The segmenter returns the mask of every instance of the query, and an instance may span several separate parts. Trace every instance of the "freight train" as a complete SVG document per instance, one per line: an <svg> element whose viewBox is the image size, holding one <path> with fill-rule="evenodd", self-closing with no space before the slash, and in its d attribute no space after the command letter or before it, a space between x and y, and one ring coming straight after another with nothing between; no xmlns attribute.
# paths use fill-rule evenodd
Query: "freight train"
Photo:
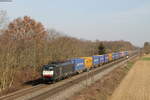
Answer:
<svg viewBox="0 0 150 100"><path fill-rule="evenodd" d="M64 79L67 77L87 71L100 66L106 63L119 59L124 57L128 57L129 53L128 51L124 51L122 52L118 52L106 54L100 55L96 55L89 57L85 57L73 58L63 62L57 62L48 64L43 66L42 69L42 79L45 81L50 82L54 82L59 80Z"/></svg>

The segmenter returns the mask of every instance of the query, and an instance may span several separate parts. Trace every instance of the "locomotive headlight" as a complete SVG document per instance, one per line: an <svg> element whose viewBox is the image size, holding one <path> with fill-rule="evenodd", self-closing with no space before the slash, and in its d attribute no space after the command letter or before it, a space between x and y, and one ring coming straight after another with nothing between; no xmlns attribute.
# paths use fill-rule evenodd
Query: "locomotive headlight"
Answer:
<svg viewBox="0 0 150 100"><path fill-rule="evenodd" d="M43 75L53 75L54 72L52 71L43 71Z"/></svg>
<svg viewBox="0 0 150 100"><path fill-rule="evenodd" d="M48 78L49 78L53 77L54 71L43 71L43 77Z"/></svg>

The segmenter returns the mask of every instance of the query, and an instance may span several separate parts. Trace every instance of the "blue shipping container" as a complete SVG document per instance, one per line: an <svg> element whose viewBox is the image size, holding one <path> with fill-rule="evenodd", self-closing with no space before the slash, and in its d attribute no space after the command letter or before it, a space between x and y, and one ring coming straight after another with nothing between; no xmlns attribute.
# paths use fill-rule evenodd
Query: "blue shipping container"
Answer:
<svg viewBox="0 0 150 100"><path fill-rule="evenodd" d="M116 59L119 59L120 55L119 57L119 52L117 52L116 55Z"/></svg>
<svg viewBox="0 0 150 100"><path fill-rule="evenodd" d="M128 51L125 51L125 56L128 56Z"/></svg>
<svg viewBox="0 0 150 100"><path fill-rule="evenodd" d="M93 60L93 64L96 65L100 64L100 59L99 58L101 57L97 56L92 56Z"/></svg>
<svg viewBox="0 0 150 100"><path fill-rule="evenodd" d="M114 61L116 58L115 53L112 53L112 57Z"/></svg>
<svg viewBox="0 0 150 100"><path fill-rule="evenodd" d="M99 58L100 60L100 64L103 64L105 60L104 57L104 55L100 55Z"/></svg>
<svg viewBox="0 0 150 100"><path fill-rule="evenodd" d="M108 54L104 54L104 61L106 64L109 60L108 59Z"/></svg>
<svg viewBox="0 0 150 100"><path fill-rule="evenodd" d="M114 60L119 58L119 53L113 53L113 58Z"/></svg>
<svg viewBox="0 0 150 100"><path fill-rule="evenodd" d="M80 71L85 69L84 64L84 59L80 58L74 58L76 59L71 59L71 60L74 65L74 71Z"/></svg>

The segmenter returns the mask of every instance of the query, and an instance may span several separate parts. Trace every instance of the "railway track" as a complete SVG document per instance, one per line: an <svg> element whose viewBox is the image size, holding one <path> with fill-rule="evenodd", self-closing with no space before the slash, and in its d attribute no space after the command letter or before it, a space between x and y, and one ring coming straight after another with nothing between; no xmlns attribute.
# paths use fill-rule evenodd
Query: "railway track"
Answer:
<svg viewBox="0 0 150 100"><path fill-rule="evenodd" d="M0 97L0 100L15 100L16 98L26 94L28 94L38 90L40 90L40 89L45 87L45 85L39 85L37 86L32 87L28 88L27 88L20 90L17 91L13 93L11 93L7 95Z"/></svg>
<svg viewBox="0 0 150 100"><path fill-rule="evenodd" d="M73 86L74 85L78 84L82 81L86 80L88 78L87 75L91 77L92 77L99 73L104 71L105 69L109 69L108 68L121 62L125 62L129 61L124 58L121 59L117 60L113 62L103 65L102 66L92 70L90 72L86 72L72 77L65 80L60 81L55 84L45 85L43 84L39 85L29 88L17 91L17 92L12 93L5 96L0 97L0 100L44 100L48 98L49 96L49 98L58 93L68 88ZM131 56L130 59L132 58Z"/></svg>

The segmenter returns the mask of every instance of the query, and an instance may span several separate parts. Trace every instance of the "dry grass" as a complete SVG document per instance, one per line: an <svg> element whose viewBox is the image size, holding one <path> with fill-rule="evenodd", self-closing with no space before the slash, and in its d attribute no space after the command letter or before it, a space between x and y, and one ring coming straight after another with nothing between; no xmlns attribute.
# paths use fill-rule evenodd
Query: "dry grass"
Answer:
<svg viewBox="0 0 150 100"><path fill-rule="evenodd" d="M128 75L125 78L120 85L115 91L111 98L111 100L150 100L150 61L146 59L150 57L150 55L147 55L137 62L136 63L130 71Z"/></svg>

